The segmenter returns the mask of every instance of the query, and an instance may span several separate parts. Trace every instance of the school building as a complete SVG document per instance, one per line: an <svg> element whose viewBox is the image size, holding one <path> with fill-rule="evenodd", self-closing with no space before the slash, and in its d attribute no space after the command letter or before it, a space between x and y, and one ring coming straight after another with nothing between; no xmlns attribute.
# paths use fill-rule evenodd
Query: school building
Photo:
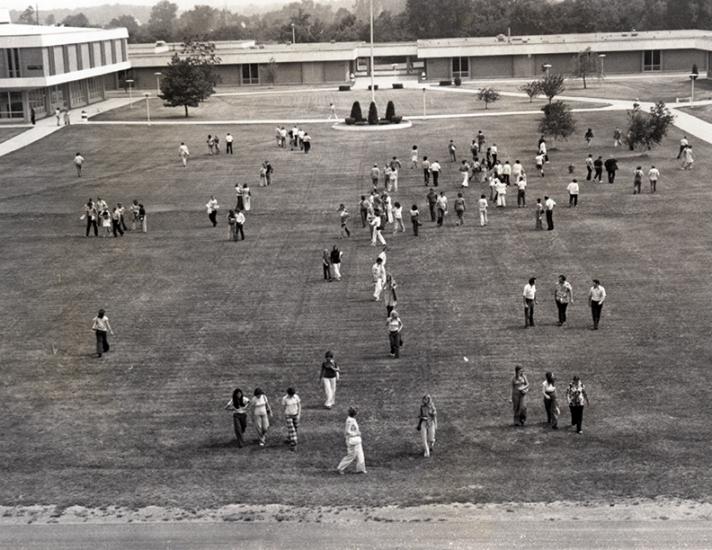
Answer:
<svg viewBox="0 0 712 550"><path fill-rule="evenodd" d="M0 10L0 123L7 123L29 121L32 109L37 119L53 114L56 107L71 109L81 107L104 99L106 88L115 88L118 73L129 69L127 41L128 33L124 28L107 30L102 29L12 24L6 10Z"/></svg>
<svg viewBox="0 0 712 550"><path fill-rule="evenodd" d="M552 73L571 73L573 56L589 48L596 63L600 64L605 74L628 74L676 72L689 72L695 63L703 76L712 66L712 31L682 30L614 33L491 37L439 39L397 43L376 43L374 47L375 71L377 75L425 75L425 80L434 81L453 79L532 78L541 75L545 65L550 65ZM370 44L363 42L337 43L271 44L258 45L253 41L216 42L216 54L222 59L218 71L222 79L222 87L246 86L343 83L369 74ZM156 86L173 53L180 50L180 44L161 44L157 46L145 44L128 46L132 69L129 74L136 87L147 89Z"/></svg>

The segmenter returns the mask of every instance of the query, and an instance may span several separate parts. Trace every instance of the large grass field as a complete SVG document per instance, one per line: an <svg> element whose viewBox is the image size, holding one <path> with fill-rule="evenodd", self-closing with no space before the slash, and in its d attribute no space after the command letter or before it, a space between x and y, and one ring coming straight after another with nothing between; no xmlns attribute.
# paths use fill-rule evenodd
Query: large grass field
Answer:
<svg viewBox="0 0 712 550"><path fill-rule="evenodd" d="M297 89L289 92L277 89L268 91L249 91L213 96L199 107L189 109L190 119L197 121L223 120L296 119L328 118L330 102L335 105L338 117L348 117L354 100L360 102L364 118L368 113L368 107L371 100L370 91L338 92L334 89L318 91ZM384 116L387 99L393 99L398 114L411 115L423 115L423 98L425 94L426 115L441 114L485 113L485 106L474 93L455 93L446 90L430 89L424 93L420 90L403 89L377 93L377 100L380 116ZM502 96L499 101L489 104L487 110L497 112L517 110L536 111L546 104L546 99L537 99L531 103L527 97ZM145 100L135 104L96 115L92 120L103 121L146 120ZM156 120L185 120L183 108L164 107L160 98L149 99L151 119ZM572 101L571 108L605 106L604 101L599 105Z"/></svg>
<svg viewBox="0 0 712 550"><path fill-rule="evenodd" d="M532 173L537 116L420 122L401 132L347 133L312 124L313 152L309 155L276 149L272 126L212 127L213 132L237 134L237 156L207 157L204 127L71 126L0 160L3 178L0 188L0 286L2 375L0 429L0 504L164 505L199 507L246 502L321 505L413 504L440 501L589 501L663 495L707 499L712 495L712 476L708 467L711 405L707 395L710 313L710 146L693 139L698 161L692 172L681 172L674 158L680 133L673 129L665 144L645 156L618 150L621 169L616 185L583 183L578 209L566 209L567 165L575 163L580 177L586 151L581 133L552 151L545 179ZM425 223L420 237L385 234L390 246L388 266L399 283L399 308L404 324L405 347L399 361L388 357L384 306L371 301L370 267L376 254L356 220L352 239L337 241L339 202L352 208L368 186L368 167L395 154L405 160L413 143L432 158L444 160L447 141L453 137L463 150L478 128L499 145L501 159L522 159L531 174L527 208L492 209L488 228L480 228L475 219L476 186L468 191L467 225L458 228L450 218L440 230L427 220L421 172L404 169L396 201L420 204ZM300 449L295 455L283 443L286 433L278 413L266 447L235 448L230 415L222 410L234 386L264 388L275 407L287 386L296 387L304 402ZM130 233L120 239L84 238L81 204L98 194L112 203L139 199L147 206L149 233ZM538 389L547 369L558 375L560 396L573 373L581 375L590 395L582 437L567 429L568 411L563 409L560 432L547 431ZM339 477L333 470L345 451L342 432L347 405L358 405L369 475ZM236 181L252 183L253 205L242 242L228 242L225 218ZM415 427L420 398L426 391L432 394L439 410L440 428L434 458L423 459ZM533 387L527 428L511 428L510 381L514 365L523 364ZM333 350L343 371L334 411L325 411L318 379L320 362L326 349ZM558 328L552 290L558 273L567 273L576 293L568 327ZM116 332L109 355L95 359L91 319L104 306ZM663 173L657 195L632 196L632 168L655 163ZM592 332L585 296L592 277L600 278L608 292L600 331ZM533 199L548 193L558 201L555 232L534 232ZM342 283L321 280L320 250L336 243L345 251ZM529 276L538 276L537 328L523 330L521 291ZM577 114L578 125L605 136L624 123L625 113ZM267 157L276 167L273 187L258 188L257 165ZM214 193L223 207L218 228L211 228L203 206ZM460 175L446 162L442 187L453 200ZM183 139L194 153L186 170L177 161L177 144ZM84 178L76 178L70 161L77 150L87 158ZM614 149L599 143L591 151L608 156Z"/></svg>

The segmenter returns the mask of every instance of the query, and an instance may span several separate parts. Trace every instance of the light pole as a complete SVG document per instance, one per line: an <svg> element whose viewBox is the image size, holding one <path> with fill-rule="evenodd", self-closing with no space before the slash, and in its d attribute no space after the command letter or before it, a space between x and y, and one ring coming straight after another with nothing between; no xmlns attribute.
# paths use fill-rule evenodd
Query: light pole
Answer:
<svg viewBox="0 0 712 550"><path fill-rule="evenodd" d="M150 96L149 92L144 94L146 101L146 109L147 125L151 125L150 112L150 105L149 100Z"/></svg>
<svg viewBox="0 0 712 550"><path fill-rule="evenodd" d="M371 89L371 101L375 103L374 69L374 21L373 4L373 0L370 0L370 55Z"/></svg>
<svg viewBox="0 0 712 550"><path fill-rule="evenodd" d="M160 72L155 72L154 75L156 78L156 93L159 94L160 94L160 78L162 75L162 73Z"/></svg>
<svg viewBox="0 0 712 550"><path fill-rule="evenodd" d="M126 79L125 82L128 86L129 99L130 101L129 106L131 110L132 107L132 86L135 80L131 79Z"/></svg>
<svg viewBox="0 0 712 550"><path fill-rule="evenodd" d="M695 82L698 77L698 74L694 73L690 73L689 76L691 83L691 103L694 103Z"/></svg>
<svg viewBox="0 0 712 550"><path fill-rule="evenodd" d="M547 63L548 64L544 64L543 67L545 71L545 75L548 77L550 73L550 68L551 70L552 65Z"/></svg>
<svg viewBox="0 0 712 550"><path fill-rule="evenodd" d="M426 117L426 88L424 87L422 88L423 94L423 117Z"/></svg>
<svg viewBox="0 0 712 550"><path fill-rule="evenodd" d="M605 76L604 66L604 62L607 55L603 53L598 55L598 56L600 60L600 73L601 77Z"/></svg>
<svg viewBox="0 0 712 550"><path fill-rule="evenodd" d="M296 42L295 28L295 24L293 23L291 23L292 35L292 44L295 44Z"/></svg>

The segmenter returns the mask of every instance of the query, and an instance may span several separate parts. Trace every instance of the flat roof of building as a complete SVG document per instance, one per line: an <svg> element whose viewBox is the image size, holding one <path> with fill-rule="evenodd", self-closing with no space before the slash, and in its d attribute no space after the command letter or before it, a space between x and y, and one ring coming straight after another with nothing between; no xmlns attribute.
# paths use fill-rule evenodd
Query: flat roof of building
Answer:
<svg viewBox="0 0 712 550"><path fill-rule="evenodd" d="M0 48L20 47L18 48L49 46L105 40L128 38L128 31L124 28L105 29L94 28L36 25L31 25L8 23L10 24L0 24Z"/></svg>

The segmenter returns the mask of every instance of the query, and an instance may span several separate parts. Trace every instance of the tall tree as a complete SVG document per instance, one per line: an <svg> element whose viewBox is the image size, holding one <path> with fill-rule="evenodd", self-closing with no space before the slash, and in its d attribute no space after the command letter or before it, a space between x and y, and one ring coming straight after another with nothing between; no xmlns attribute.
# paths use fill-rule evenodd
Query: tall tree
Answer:
<svg viewBox="0 0 712 550"><path fill-rule="evenodd" d="M105 26L108 28L120 28L122 27L127 29L129 36L129 42L135 42L140 29L140 26L137 20L131 15L123 15L114 18Z"/></svg>
<svg viewBox="0 0 712 550"><path fill-rule="evenodd" d="M206 36L217 29L219 25L220 11L208 5L195 5L192 10L183 12L178 19L178 26L179 32L189 36Z"/></svg>
<svg viewBox="0 0 712 550"><path fill-rule="evenodd" d="M80 12L80 13L68 16L63 19L61 23L65 26L70 27L89 27L91 26L89 21L85 14Z"/></svg>
<svg viewBox="0 0 712 550"><path fill-rule="evenodd" d="M551 104L554 97L561 94L565 89L564 83L565 79L563 75L559 74L551 74L546 76L539 81L539 86L542 94L546 96L550 104Z"/></svg>
<svg viewBox="0 0 712 550"><path fill-rule="evenodd" d="M37 24L36 13L33 6L29 5L20 15L17 22L21 24L28 24L32 25Z"/></svg>
<svg viewBox="0 0 712 550"><path fill-rule="evenodd" d="M544 112L544 117L540 122L538 129L541 134L547 137L551 137L555 140L560 138L565 139L575 131L575 122L572 115L570 107L565 103L561 101L556 101L546 105L542 109Z"/></svg>
<svg viewBox="0 0 712 550"><path fill-rule="evenodd" d="M587 89L587 77L596 76L594 77L603 78L601 59L589 47L575 54L572 60L571 76L575 78L581 78L583 83L583 88Z"/></svg>
<svg viewBox="0 0 712 550"><path fill-rule="evenodd" d="M148 23L148 30L151 37L155 40L169 40L173 39L177 18L178 5L167 0L162 0L152 7L151 14Z"/></svg>
<svg viewBox="0 0 712 550"><path fill-rule="evenodd" d="M55 14L50 13L44 20L44 24L48 26L52 26L56 24L56 19L54 15Z"/></svg>
<svg viewBox="0 0 712 550"><path fill-rule="evenodd" d="M639 110L633 110L628 112L628 116L629 122L625 140L631 151L638 147L650 150L654 145L658 145L666 135L669 128L674 121L674 116L663 102L658 102L651 108L649 113L645 113Z"/></svg>
<svg viewBox="0 0 712 550"><path fill-rule="evenodd" d="M188 40L183 45L181 54L174 54L169 64L166 68L160 84L161 92L158 96L163 100L164 105L173 107L180 106L184 107L186 118L189 113L188 108L198 106L215 92L214 88L220 80L215 68L220 62L220 58L215 55L215 47L213 43L194 40Z"/></svg>

